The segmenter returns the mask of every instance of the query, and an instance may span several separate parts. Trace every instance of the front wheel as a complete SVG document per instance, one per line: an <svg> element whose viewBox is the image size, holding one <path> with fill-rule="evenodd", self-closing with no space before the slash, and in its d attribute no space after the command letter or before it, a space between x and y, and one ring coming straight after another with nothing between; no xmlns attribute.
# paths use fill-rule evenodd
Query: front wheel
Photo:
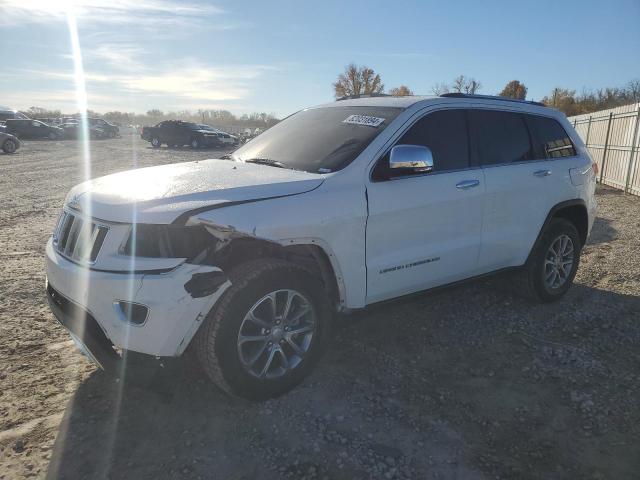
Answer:
<svg viewBox="0 0 640 480"><path fill-rule="evenodd" d="M232 284L209 314L195 339L196 351L200 362L208 376L220 387L228 393L252 400L262 400L278 396L295 387L308 375L319 359L328 337L331 312L329 299L321 282L302 267L279 259L262 259L241 265L229 274Z"/></svg>
<svg viewBox="0 0 640 480"><path fill-rule="evenodd" d="M544 302L552 302L560 299L566 294L572 284L578 268L582 246L581 238L574 224L564 218L554 218L543 231L522 273L526 291L529 297Z"/></svg>
<svg viewBox="0 0 640 480"><path fill-rule="evenodd" d="M17 149L17 145L15 141L13 139L9 138L3 143L2 148L3 152L9 154L15 153Z"/></svg>
<svg viewBox="0 0 640 480"><path fill-rule="evenodd" d="M51 140L55 140L59 137L58 136L56 133L52 132L51 132L48 134L48 138Z"/></svg>

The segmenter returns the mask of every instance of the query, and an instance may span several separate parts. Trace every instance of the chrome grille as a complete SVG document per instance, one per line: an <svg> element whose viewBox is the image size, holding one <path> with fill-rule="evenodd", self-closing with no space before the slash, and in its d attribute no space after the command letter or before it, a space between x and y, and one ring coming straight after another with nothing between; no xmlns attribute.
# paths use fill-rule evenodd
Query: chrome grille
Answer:
<svg viewBox="0 0 640 480"><path fill-rule="evenodd" d="M100 225L92 221L85 220L79 216L69 212L63 212L58 222L53 234L53 245L57 252L66 257L72 260L82 262L94 263L105 239L108 230L108 226Z"/></svg>

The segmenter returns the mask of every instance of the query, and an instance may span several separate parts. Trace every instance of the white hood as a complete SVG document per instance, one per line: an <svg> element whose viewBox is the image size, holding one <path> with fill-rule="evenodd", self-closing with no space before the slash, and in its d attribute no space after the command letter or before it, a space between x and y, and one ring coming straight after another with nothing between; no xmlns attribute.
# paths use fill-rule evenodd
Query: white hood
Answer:
<svg viewBox="0 0 640 480"><path fill-rule="evenodd" d="M216 159L166 165L121 172L85 182L74 187L64 202L96 218L111 222L169 224L180 215L191 210L233 202L250 201L303 193L318 187L323 181L323 175L297 171L269 166Z"/></svg>

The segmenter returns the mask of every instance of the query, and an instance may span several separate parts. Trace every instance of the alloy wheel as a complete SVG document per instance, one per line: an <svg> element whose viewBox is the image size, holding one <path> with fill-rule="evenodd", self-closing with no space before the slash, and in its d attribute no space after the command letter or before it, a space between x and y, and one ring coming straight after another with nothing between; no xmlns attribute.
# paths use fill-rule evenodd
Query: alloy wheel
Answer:
<svg viewBox="0 0 640 480"><path fill-rule="evenodd" d="M553 290L560 288L567 282L572 270L574 262L574 245L572 239L567 235L563 234L556 238L551 244L545 256L544 273L544 277L545 285L548 289Z"/></svg>
<svg viewBox="0 0 640 480"><path fill-rule="evenodd" d="M250 309L241 323L237 340L237 349L243 366L248 373L262 379L280 378L299 365L309 352L316 328L315 311L309 300L298 291L287 289L271 292L258 300Z"/></svg>

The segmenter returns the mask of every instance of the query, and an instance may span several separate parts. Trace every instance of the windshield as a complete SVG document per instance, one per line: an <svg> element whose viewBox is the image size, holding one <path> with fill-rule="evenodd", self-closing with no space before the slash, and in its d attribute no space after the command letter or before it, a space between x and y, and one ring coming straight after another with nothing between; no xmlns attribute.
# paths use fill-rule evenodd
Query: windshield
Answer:
<svg viewBox="0 0 640 480"><path fill-rule="evenodd" d="M205 124L197 124L197 129L211 131L217 131L217 129Z"/></svg>
<svg viewBox="0 0 640 480"><path fill-rule="evenodd" d="M301 111L287 118L269 129L236 151L232 156L235 160L250 161L256 159L277 162L287 168L312 172L325 173L340 170L350 163L398 116L402 109L391 107L362 107L346 106L309 109Z"/></svg>

